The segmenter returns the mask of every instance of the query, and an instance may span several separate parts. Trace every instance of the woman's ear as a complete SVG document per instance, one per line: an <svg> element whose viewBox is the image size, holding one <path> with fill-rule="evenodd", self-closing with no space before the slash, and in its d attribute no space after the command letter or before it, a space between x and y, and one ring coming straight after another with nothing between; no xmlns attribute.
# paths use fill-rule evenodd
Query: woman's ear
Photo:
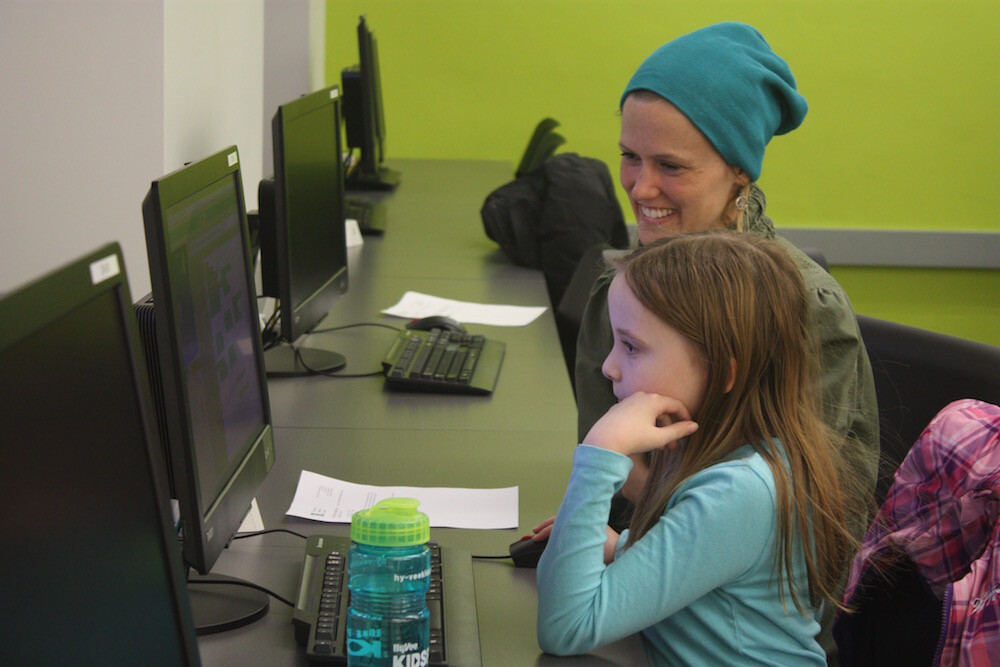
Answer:
<svg viewBox="0 0 1000 667"><path fill-rule="evenodd" d="M738 185L741 187L745 186L751 182L751 180L749 176L744 170L739 167L733 166L734 173L736 177Z"/></svg>
<svg viewBox="0 0 1000 667"><path fill-rule="evenodd" d="M730 358L730 364L729 375L724 389L724 393L729 393L733 388L735 384L737 368L736 360L734 358Z"/></svg>

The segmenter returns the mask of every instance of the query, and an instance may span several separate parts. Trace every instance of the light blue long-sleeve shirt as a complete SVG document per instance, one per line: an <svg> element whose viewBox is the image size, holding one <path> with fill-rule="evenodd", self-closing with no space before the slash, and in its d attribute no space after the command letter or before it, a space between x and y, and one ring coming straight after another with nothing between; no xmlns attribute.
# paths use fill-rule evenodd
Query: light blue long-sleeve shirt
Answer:
<svg viewBox="0 0 1000 667"><path fill-rule="evenodd" d="M774 568L777 512L773 477L767 463L747 444L729 459L695 474L676 490L659 522L628 550L619 550L612 565L603 564L605 528L612 495L621 487L632 465L628 456L581 444L574 453L573 471L546 549L538 565L538 640L543 651L561 655L578 654L641 631L649 658L653 665L825 665L825 655L815 639L819 630L818 613L800 614L786 591L784 606L780 600ZM794 551L796 590L802 603L808 605L808 587L800 540Z"/></svg>

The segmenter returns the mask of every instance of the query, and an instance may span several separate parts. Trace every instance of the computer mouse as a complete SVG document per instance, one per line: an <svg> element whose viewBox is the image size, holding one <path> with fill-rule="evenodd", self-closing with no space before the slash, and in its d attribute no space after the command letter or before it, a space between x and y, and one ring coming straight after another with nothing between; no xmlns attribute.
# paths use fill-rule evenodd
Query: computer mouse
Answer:
<svg viewBox="0 0 1000 667"><path fill-rule="evenodd" d="M540 557L547 545L547 540L537 541L531 538L531 536L525 536L520 540L511 544L509 548L511 557L515 566L519 567L532 568L536 567Z"/></svg>
<svg viewBox="0 0 1000 667"><path fill-rule="evenodd" d="M464 333L467 331L461 323L449 317L441 315L434 315L412 320L406 324L406 329L426 331L436 328Z"/></svg>

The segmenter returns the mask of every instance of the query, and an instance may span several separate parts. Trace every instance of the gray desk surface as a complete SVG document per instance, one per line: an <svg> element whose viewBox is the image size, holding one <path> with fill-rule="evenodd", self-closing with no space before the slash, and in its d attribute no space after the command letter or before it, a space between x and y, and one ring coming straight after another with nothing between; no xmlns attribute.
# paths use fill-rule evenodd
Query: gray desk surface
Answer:
<svg viewBox="0 0 1000 667"><path fill-rule="evenodd" d="M285 515L302 469L365 484L426 486L519 487L519 526L517 530L432 529L432 538L446 546L463 549L475 555L505 555L508 545L557 510L569 475L576 436L575 405L551 310L526 327L469 326L470 330L507 343L507 352L496 390L490 398L386 392L380 377L271 379L269 391L275 429L276 462L257 498L265 525L310 533L348 534L348 525L315 523ZM350 288L319 328L362 322L379 322L400 326L402 321L379 314L409 290L468 301L549 307L542 273L512 265L484 234L479 210L487 193L513 177L509 163L402 160L392 162L404 178L395 192L378 198L387 207L388 228L383 238L366 238L364 246L350 250ZM483 665L646 665L640 639L632 636L588 655L562 659L540 653L535 633L537 598L534 569L517 569L508 561L476 560L474 570ZM290 609L274 600L266 617L239 630L198 638L204 665L306 665L305 652L294 643ZM304 551L301 539L283 533L235 541L219 560L212 572L244 577L294 600ZM348 373L376 370L394 334L386 329L366 327L311 335L308 345L338 350L348 357Z"/></svg>

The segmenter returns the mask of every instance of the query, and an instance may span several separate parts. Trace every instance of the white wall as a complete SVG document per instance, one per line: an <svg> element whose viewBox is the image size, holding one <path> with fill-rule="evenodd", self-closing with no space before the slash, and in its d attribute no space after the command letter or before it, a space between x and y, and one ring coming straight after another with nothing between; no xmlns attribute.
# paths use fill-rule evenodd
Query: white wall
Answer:
<svg viewBox="0 0 1000 667"><path fill-rule="evenodd" d="M152 180L231 144L239 145L247 207L256 208L257 185L262 175L265 116L274 115L264 98L265 62L265 0L0 0L0 193L0 292L8 291L114 239L122 244L134 300L150 291L140 204ZM317 0L267 0L268 20L283 31L302 36L294 40L270 40L266 58L285 65L268 70L277 81L309 80L310 42L316 40L317 27L308 25Z"/></svg>
<svg viewBox="0 0 1000 667"><path fill-rule="evenodd" d="M310 5L306 2L290 3L285 0L264 0L264 52L269 55L265 60L263 74L263 175L268 176L273 175L273 155L271 121L278 106L313 90L310 79ZM294 45L298 48L288 48Z"/></svg>
<svg viewBox="0 0 1000 667"><path fill-rule="evenodd" d="M264 0L166 0L164 7L164 171L168 172L234 144L238 146L247 208L256 208L258 184L262 174L263 75L264 69Z"/></svg>
<svg viewBox="0 0 1000 667"><path fill-rule="evenodd" d="M152 178L163 170L163 2L36 0L0 0L0 251L0 292L6 291L115 239L122 244L135 298L148 292L148 274L140 204Z"/></svg>

